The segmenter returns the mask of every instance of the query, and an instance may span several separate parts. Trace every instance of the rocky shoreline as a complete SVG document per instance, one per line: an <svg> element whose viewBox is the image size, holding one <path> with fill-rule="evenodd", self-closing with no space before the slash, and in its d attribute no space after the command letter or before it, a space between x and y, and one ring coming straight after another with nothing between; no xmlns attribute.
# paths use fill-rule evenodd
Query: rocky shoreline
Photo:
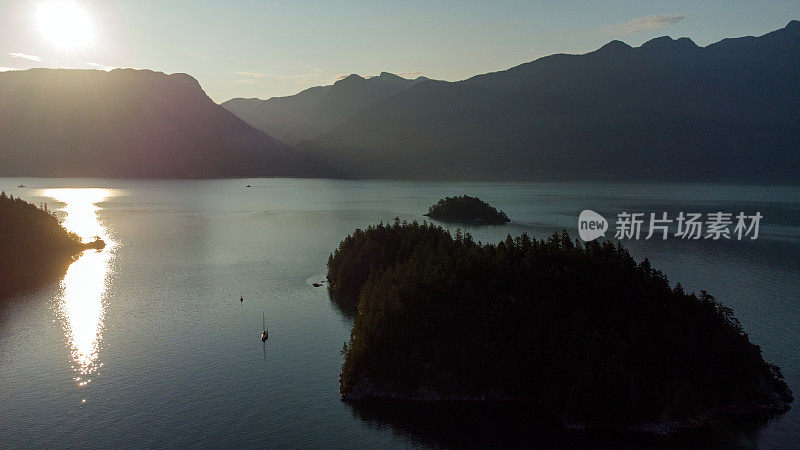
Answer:
<svg viewBox="0 0 800 450"><path fill-rule="evenodd" d="M457 402L526 403L523 407L567 428L600 431L635 431L656 435L671 434L679 430L700 427L719 414L760 414L785 412L793 398L778 367L764 361L760 348L751 342L731 310L705 291L688 294L678 285L673 289L665 275L652 267L647 259L637 263L623 247L609 243L576 244L565 231L540 242L524 235L494 244L475 243L470 236L453 236L432 225L396 222L391 225L378 225L349 235L328 260L330 284L345 287L360 299L349 342L344 343L340 390L344 401L380 400L437 403Z"/></svg>
<svg viewBox="0 0 800 450"><path fill-rule="evenodd" d="M442 394L430 388L422 388L409 392L399 392L377 386L369 381L362 381L353 386L349 392L340 394L343 402L354 403L373 401L395 401L413 403L510 403L534 403L534 398L527 396L512 396L500 390L479 394ZM775 398L771 403L746 406L734 405L713 410L688 419L666 419L632 424L613 431L625 431L660 436L668 436L677 432L701 427L714 417L725 415L735 416L770 415L785 413L792 408L785 399ZM554 421L565 429L577 431L586 431L600 428L591 424L571 421L568 417L555 417Z"/></svg>
<svg viewBox="0 0 800 450"><path fill-rule="evenodd" d="M82 243L81 246L80 251L91 249L101 250L105 248L106 244L102 239L98 238L94 241L86 243Z"/></svg>

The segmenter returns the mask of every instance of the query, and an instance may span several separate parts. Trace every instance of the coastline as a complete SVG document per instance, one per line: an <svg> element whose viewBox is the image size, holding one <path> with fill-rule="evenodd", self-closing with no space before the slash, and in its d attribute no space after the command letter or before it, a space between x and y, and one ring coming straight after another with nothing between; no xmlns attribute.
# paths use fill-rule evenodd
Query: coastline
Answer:
<svg viewBox="0 0 800 450"><path fill-rule="evenodd" d="M468 219L455 217L443 216L437 214L432 216L429 212L422 215L430 219L448 223L476 224L481 225L499 225L509 223L510 219L506 218L502 219L498 218L474 218Z"/></svg>
<svg viewBox="0 0 800 450"><path fill-rule="evenodd" d="M79 258L86 250L95 250L100 251L105 248L106 244L103 240L99 238L93 241L85 243L78 243L74 248L67 252L58 253L49 255L49 258L43 264L37 262L35 266L26 268L27 277L23 278L12 276L8 279L4 279L0 289L0 300L4 300L12 297L20 293L30 290L43 283L51 279L63 277L69 266Z"/></svg>
<svg viewBox="0 0 800 450"><path fill-rule="evenodd" d="M731 405L704 412L695 417L681 419L667 418L610 428L589 423L570 420L568 417L552 417L553 421L566 430L579 431L600 430L639 433L656 436L669 436L680 431L699 428L707 424L711 419L721 416L770 416L787 412L792 408L788 403L780 399L775 399L768 404L742 405ZM512 396L500 390L479 394L443 394L424 387L412 392L401 392L379 387L370 382L361 381L352 387L348 393L341 393L341 401L351 404L371 402L396 402L426 404L462 403L485 404L512 404L529 403L533 407L537 406L532 396Z"/></svg>

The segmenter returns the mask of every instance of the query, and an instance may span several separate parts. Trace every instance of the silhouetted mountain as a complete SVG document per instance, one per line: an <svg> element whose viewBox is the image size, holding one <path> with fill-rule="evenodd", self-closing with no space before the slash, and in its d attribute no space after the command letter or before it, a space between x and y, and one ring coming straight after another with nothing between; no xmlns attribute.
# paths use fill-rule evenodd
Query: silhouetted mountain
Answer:
<svg viewBox="0 0 800 450"><path fill-rule="evenodd" d="M274 97L267 100L238 98L222 103L224 107L244 120L251 125L282 141L293 145L304 139L311 139L322 133L330 131L374 103L403 91L428 78L422 77L412 80L384 72L377 77L366 78L352 74L328 86L313 87L288 97Z"/></svg>
<svg viewBox="0 0 800 450"><path fill-rule="evenodd" d="M31 176L172 177L264 176L318 175L328 173L291 148L253 128L209 99L196 80L185 74L168 75L153 71L124 69L110 71L32 69L0 73L0 176L22 175Z"/></svg>
<svg viewBox="0 0 800 450"><path fill-rule="evenodd" d="M373 105L334 130L298 145L299 149L351 176L407 178L541 179L578 178L708 180L794 182L800 180L800 22L792 21L784 28L759 37L729 39L701 48L689 39L656 38L635 49L617 40L584 55L555 54L500 72L481 75L456 83L427 81Z"/></svg>

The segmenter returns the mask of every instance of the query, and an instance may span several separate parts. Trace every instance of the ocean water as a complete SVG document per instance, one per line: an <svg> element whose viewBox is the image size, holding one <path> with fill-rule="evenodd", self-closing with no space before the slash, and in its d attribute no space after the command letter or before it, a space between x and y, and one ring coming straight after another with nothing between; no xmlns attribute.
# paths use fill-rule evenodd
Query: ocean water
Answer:
<svg viewBox="0 0 800 450"><path fill-rule="evenodd" d="M539 239L564 228L577 238L577 216L582 209L593 209L612 221L619 212L730 212L762 215L758 240L635 240L623 242L637 259L645 257L688 291L706 289L734 311L753 342L761 346L765 359L780 366L791 389L800 393L800 187L675 184L551 183L465 183L306 179L143 180L0 178L0 190L55 209L67 227L87 240L100 235L110 244L102 251L87 251L69 267L64 277L0 303L0 446L90 446L385 447L502 445L613 446L794 447L800 445L800 407L766 420L718 420L706 427L665 439L606 433L567 432L514 407L491 406L363 405L356 407L341 402L337 391L342 348L353 322L316 282L324 279L327 257L352 230L395 218L423 221L427 207L445 195L474 194L509 214L511 224L460 227L487 243L525 232ZM261 344L262 312L271 334L268 342ZM454 231L458 225L440 224Z"/></svg>

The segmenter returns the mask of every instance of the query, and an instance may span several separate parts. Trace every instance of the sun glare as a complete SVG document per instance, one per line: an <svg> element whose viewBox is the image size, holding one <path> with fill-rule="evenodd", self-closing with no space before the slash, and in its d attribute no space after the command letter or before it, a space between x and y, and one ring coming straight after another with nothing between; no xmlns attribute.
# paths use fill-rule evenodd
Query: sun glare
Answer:
<svg viewBox="0 0 800 450"><path fill-rule="evenodd" d="M64 49L79 49L88 46L91 42L93 37L91 21L86 11L72 1L59 0L45 2L39 5L37 13L37 20L40 32L53 44Z"/></svg>
<svg viewBox="0 0 800 450"><path fill-rule="evenodd" d="M103 365L98 361L102 334L109 274L113 249L116 245L106 229L98 219L99 203L114 195L113 190L90 188L80 189L62 188L45 190L44 195L65 203L62 209L66 214L63 224L66 229L79 235L85 243L100 236L107 244L103 251L87 250L78 259L70 265L61 283L62 289L58 304L58 312L61 317L66 339L70 345L73 362L74 380L81 388L91 382L91 377Z"/></svg>

